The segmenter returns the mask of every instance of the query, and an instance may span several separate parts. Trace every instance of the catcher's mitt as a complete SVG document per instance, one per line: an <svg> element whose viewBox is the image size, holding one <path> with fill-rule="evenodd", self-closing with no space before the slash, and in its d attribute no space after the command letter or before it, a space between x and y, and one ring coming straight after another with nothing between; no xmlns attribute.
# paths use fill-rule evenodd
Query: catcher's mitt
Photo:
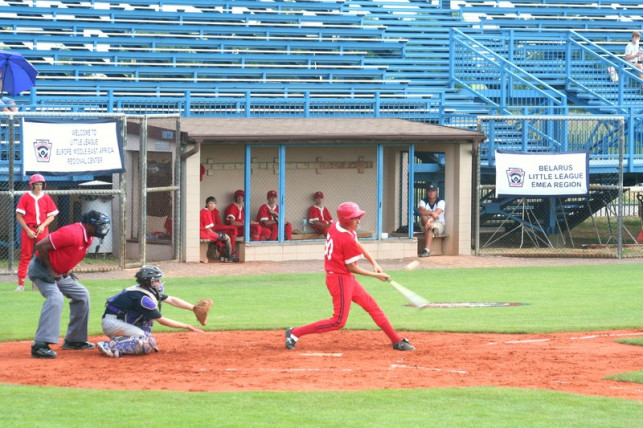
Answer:
<svg viewBox="0 0 643 428"><path fill-rule="evenodd" d="M193 311L197 319L201 325L205 326L206 324L208 314L213 302L211 299L204 299L197 302L194 306Z"/></svg>

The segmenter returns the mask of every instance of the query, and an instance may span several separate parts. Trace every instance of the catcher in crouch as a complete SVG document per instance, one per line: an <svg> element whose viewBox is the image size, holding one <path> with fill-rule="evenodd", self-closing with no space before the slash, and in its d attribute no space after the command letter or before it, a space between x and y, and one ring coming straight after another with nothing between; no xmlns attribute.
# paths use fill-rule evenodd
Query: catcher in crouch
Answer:
<svg viewBox="0 0 643 428"><path fill-rule="evenodd" d="M107 299L105 312L102 318L102 329L105 335L110 337L111 341L102 341L97 344L99 351L108 357L117 358L122 355L135 354L148 354L154 351L158 351L155 338L151 333L154 321L171 328L180 328L196 332L204 332L199 328L164 317L160 311L163 302L182 309L193 311L202 325L206 324L207 315L212 303L211 299L202 300L193 305L179 298L164 294L163 272L158 267L146 265L137 272L135 277L138 284L125 289L120 293Z"/></svg>

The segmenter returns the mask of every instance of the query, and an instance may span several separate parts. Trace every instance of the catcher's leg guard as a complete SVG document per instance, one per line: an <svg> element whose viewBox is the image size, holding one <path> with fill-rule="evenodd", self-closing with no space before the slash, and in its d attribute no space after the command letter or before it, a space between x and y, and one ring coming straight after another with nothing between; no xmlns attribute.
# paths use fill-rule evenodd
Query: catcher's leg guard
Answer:
<svg viewBox="0 0 643 428"><path fill-rule="evenodd" d="M113 352L117 352L121 355L145 355L158 350L154 336L148 335L144 336L126 336L114 338L110 343L110 347Z"/></svg>

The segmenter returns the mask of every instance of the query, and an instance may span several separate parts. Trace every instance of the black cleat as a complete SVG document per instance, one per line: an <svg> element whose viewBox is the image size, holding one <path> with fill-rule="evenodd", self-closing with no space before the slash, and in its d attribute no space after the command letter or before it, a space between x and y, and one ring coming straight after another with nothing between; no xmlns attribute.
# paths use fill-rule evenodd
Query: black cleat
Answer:
<svg viewBox="0 0 643 428"><path fill-rule="evenodd" d="M298 339L294 336L291 333L292 328L293 327L289 328L285 331L286 341L286 348L290 350L294 350L295 348L296 343Z"/></svg>
<svg viewBox="0 0 643 428"><path fill-rule="evenodd" d="M95 347L94 343L88 342L72 342L65 340L62 346L63 351L64 350L83 350L94 349Z"/></svg>
<svg viewBox="0 0 643 428"><path fill-rule="evenodd" d="M415 348L412 344L411 346L410 342L405 338L393 344L393 349L401 351L411 351L415 350Z"/></svg>
<svg viewBox="0 0 643 428"><path fill-rule="evenodd" d="M34 342L31 347L31 354L33 358L52 359L57 357L57 353L49 348L49 344L44 342Z"/></svg>

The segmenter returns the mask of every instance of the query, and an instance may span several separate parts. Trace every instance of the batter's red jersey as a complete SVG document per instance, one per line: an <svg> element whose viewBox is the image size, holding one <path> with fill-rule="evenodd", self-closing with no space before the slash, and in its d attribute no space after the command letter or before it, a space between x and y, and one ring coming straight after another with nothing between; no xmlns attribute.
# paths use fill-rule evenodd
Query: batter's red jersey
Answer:
<svg viewBox="0 0 643 428"><path fill-rule="evenodd" d="M329 211L326 207L319 207L314 205L309 208L308 216L309 222L318 221L323 222L329 224L332 222L332 217Z"/></svg>
<svg viewBox="0 0 643 428"><path fill-rule="evenodd" d="M37 226L43 223L48 216L55 216L59 212L55 204L50 196L43 192L38 196L35 196L31 191L22 195L17 204L16 212L22 214L26 224L30 226Z"/></svg>
<svg viewBox="0 0 643 428"><path fill-rule="evenodd" d="M233 203L226 208L225 213L225 220L228 225L232 221L237 221L243 223L244 221L244 207L240 207Z"/></svg>
<svg viewBox="0 0 643 428"><path fill-rule="evenodd" d="M260 222L262 221L277 220L279 219L270 214L269 209L270 209L278 213L279 211L279 206L275 205L271 207L267 204L263 204L259 209L257 214L256 221Z"/></svg>
<svg viewBox="0 0 643 428"><path fill-rule="evenodd" d="M350 274L346 266L364 257L361 248L357 242L357 236L355 231L343 228L336 220L330 227L328 231L324 255L325 269L326 273L345 274Z"/></svg>
<svg viewBox="0 0 643 428"><path fill-rule="evenodd" d="M69 272L85 257L87 249L90 247L93 241L93 237L89 236L85 228L82 223L75 223L60 228L48 236L54 249L49 251L49 256L52 268L56 272L62 274Z"/></svg>

